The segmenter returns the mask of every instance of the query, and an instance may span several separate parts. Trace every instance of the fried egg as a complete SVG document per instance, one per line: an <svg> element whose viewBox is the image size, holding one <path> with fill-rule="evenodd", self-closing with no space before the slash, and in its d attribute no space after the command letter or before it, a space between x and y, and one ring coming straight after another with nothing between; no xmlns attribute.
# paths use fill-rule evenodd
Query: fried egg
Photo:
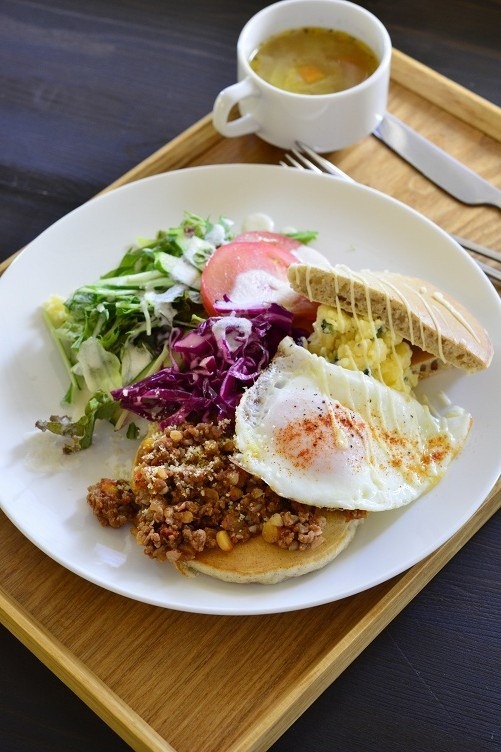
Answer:
<svg viewBox="0 0 501 752"><path fill-rule="evenodd" d="M362 372L345 369L309 352L289 338L284 338L271 364L244 394L236 411L236 463L249 472L261 478L279 495L314 506L352 510L381 511L396 508L410 503L436 484L465 443L471 424L471 416L461 408L450 408L444 417L434 416L428 407L410 396L394 390Z"/></svg>

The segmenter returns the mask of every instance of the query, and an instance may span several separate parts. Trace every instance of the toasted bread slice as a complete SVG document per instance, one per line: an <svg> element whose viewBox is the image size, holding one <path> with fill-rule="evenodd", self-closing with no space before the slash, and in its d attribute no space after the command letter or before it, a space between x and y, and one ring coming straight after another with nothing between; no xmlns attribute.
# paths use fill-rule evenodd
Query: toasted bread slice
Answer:
<svg viewBox="0 0 501 752"><path fill-rule="evenodd" d="M391 272L353 271L343 265L337 265L328 270L304 264L294 264L289 269L288 274L290 283L294 290L311 300L340 308L353 314L380 320L412 345L432 355L443 363L455 366L469 372L479 371L488 367L493 357L493 348L487 332L471 313L460 303L431 283L417 278Z"/></svg>

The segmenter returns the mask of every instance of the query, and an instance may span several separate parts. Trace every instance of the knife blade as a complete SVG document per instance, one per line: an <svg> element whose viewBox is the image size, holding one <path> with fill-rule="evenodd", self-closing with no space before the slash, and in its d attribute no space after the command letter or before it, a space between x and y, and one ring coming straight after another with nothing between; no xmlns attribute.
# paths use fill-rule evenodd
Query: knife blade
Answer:
<svg viewBox="0 0 501 752"><path fill-rule="evenodd" d="M501 208L501 190L496 187L459 161L415 131L393 115L386 113L379 126L374 130L373 134L430 180L454 197L466 204L476 205L481 204L487 204Z"/></svg>

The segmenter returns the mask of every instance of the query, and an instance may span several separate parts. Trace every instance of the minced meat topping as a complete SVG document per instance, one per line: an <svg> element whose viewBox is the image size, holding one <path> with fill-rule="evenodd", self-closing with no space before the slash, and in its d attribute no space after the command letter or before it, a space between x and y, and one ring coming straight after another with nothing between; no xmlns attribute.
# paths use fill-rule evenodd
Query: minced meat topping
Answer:
<svg viewBox="0 0 501 752"><path fill-rule="evenodd" d="M269 542L290 550L303 550L317 546L324 540L322 535L326 522L319 509L282 498L269 488L265 482L236 466L232 460L235 444L228 420L217 424L184 424L154 433L144 440L138 453L130 487L125 481L115 481L121 487L113 488L113 482L105 479L89 489L88 500L102 524L132 520L135 539L152 558L174 562L193 559L198 552L218 546L224 550L230 550L236 544L259 534ZM119 511L115 516L111 511L115 500Z"/></svg>
<svg viewBox="0 0 501 752"><path fill-rule="evenodd" d="M104 478L99 483L89 487L88 492L87 499L95 514L102 525L118 528L129 522L132 522L135 518L139 508L135 500L135 496L129 484L124 480L115 480Z"/></svg>

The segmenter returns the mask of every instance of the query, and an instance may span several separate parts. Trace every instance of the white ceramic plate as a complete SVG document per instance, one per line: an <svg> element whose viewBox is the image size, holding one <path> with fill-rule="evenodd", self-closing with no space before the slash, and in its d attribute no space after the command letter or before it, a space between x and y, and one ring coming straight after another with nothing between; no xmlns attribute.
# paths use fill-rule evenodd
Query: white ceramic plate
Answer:
<svg viewBox="0 0 501 752"><path fill-rule="evenodd" d="M137 600L183 611L219 614L257 614L300 609L339 599L369 588L407 569L441 545L468 520L488 494L500 473L501 379L501 308L497 294L469 257L442 231L409 208L370 189L314 174L261 165L226 165L189 169L145 179L93 200L57 222L26 248L0 281L0 320L2 324L0 367L2 388L0 446L0 501L7 516L35 545L68 569L105 588ZM101 432L93 448L73 457L63 457L58 449L53 462L37 459L37 451L54 438L34 430L34 421L60 411L60 400L67 386L64 372L40 315L40 305L52 293L64 295L108 270L135 239L179 223L185 210L212 217L228 216L239 225L249 213L264 212L274 217L277 229L289 226L320 231L315 246L332 260L357 268L390 269L428 278L464 302L497 339L495 360L486 372L471 376L452 371L425 381L426 392L432 396L442 390L472 414L475 422L466 448L443 479L431 492L403 510L371 515L358 532L353 543L338 559L321 571L274 586L225 584L202 576L186 580L169 565L156 563L146 557L127 530L105 530L97 523L85 501L87 485L116 472L115 459L110 459L112 440L108 431ZM131 457L134 447L124 439L121 451Z"/></svg>

